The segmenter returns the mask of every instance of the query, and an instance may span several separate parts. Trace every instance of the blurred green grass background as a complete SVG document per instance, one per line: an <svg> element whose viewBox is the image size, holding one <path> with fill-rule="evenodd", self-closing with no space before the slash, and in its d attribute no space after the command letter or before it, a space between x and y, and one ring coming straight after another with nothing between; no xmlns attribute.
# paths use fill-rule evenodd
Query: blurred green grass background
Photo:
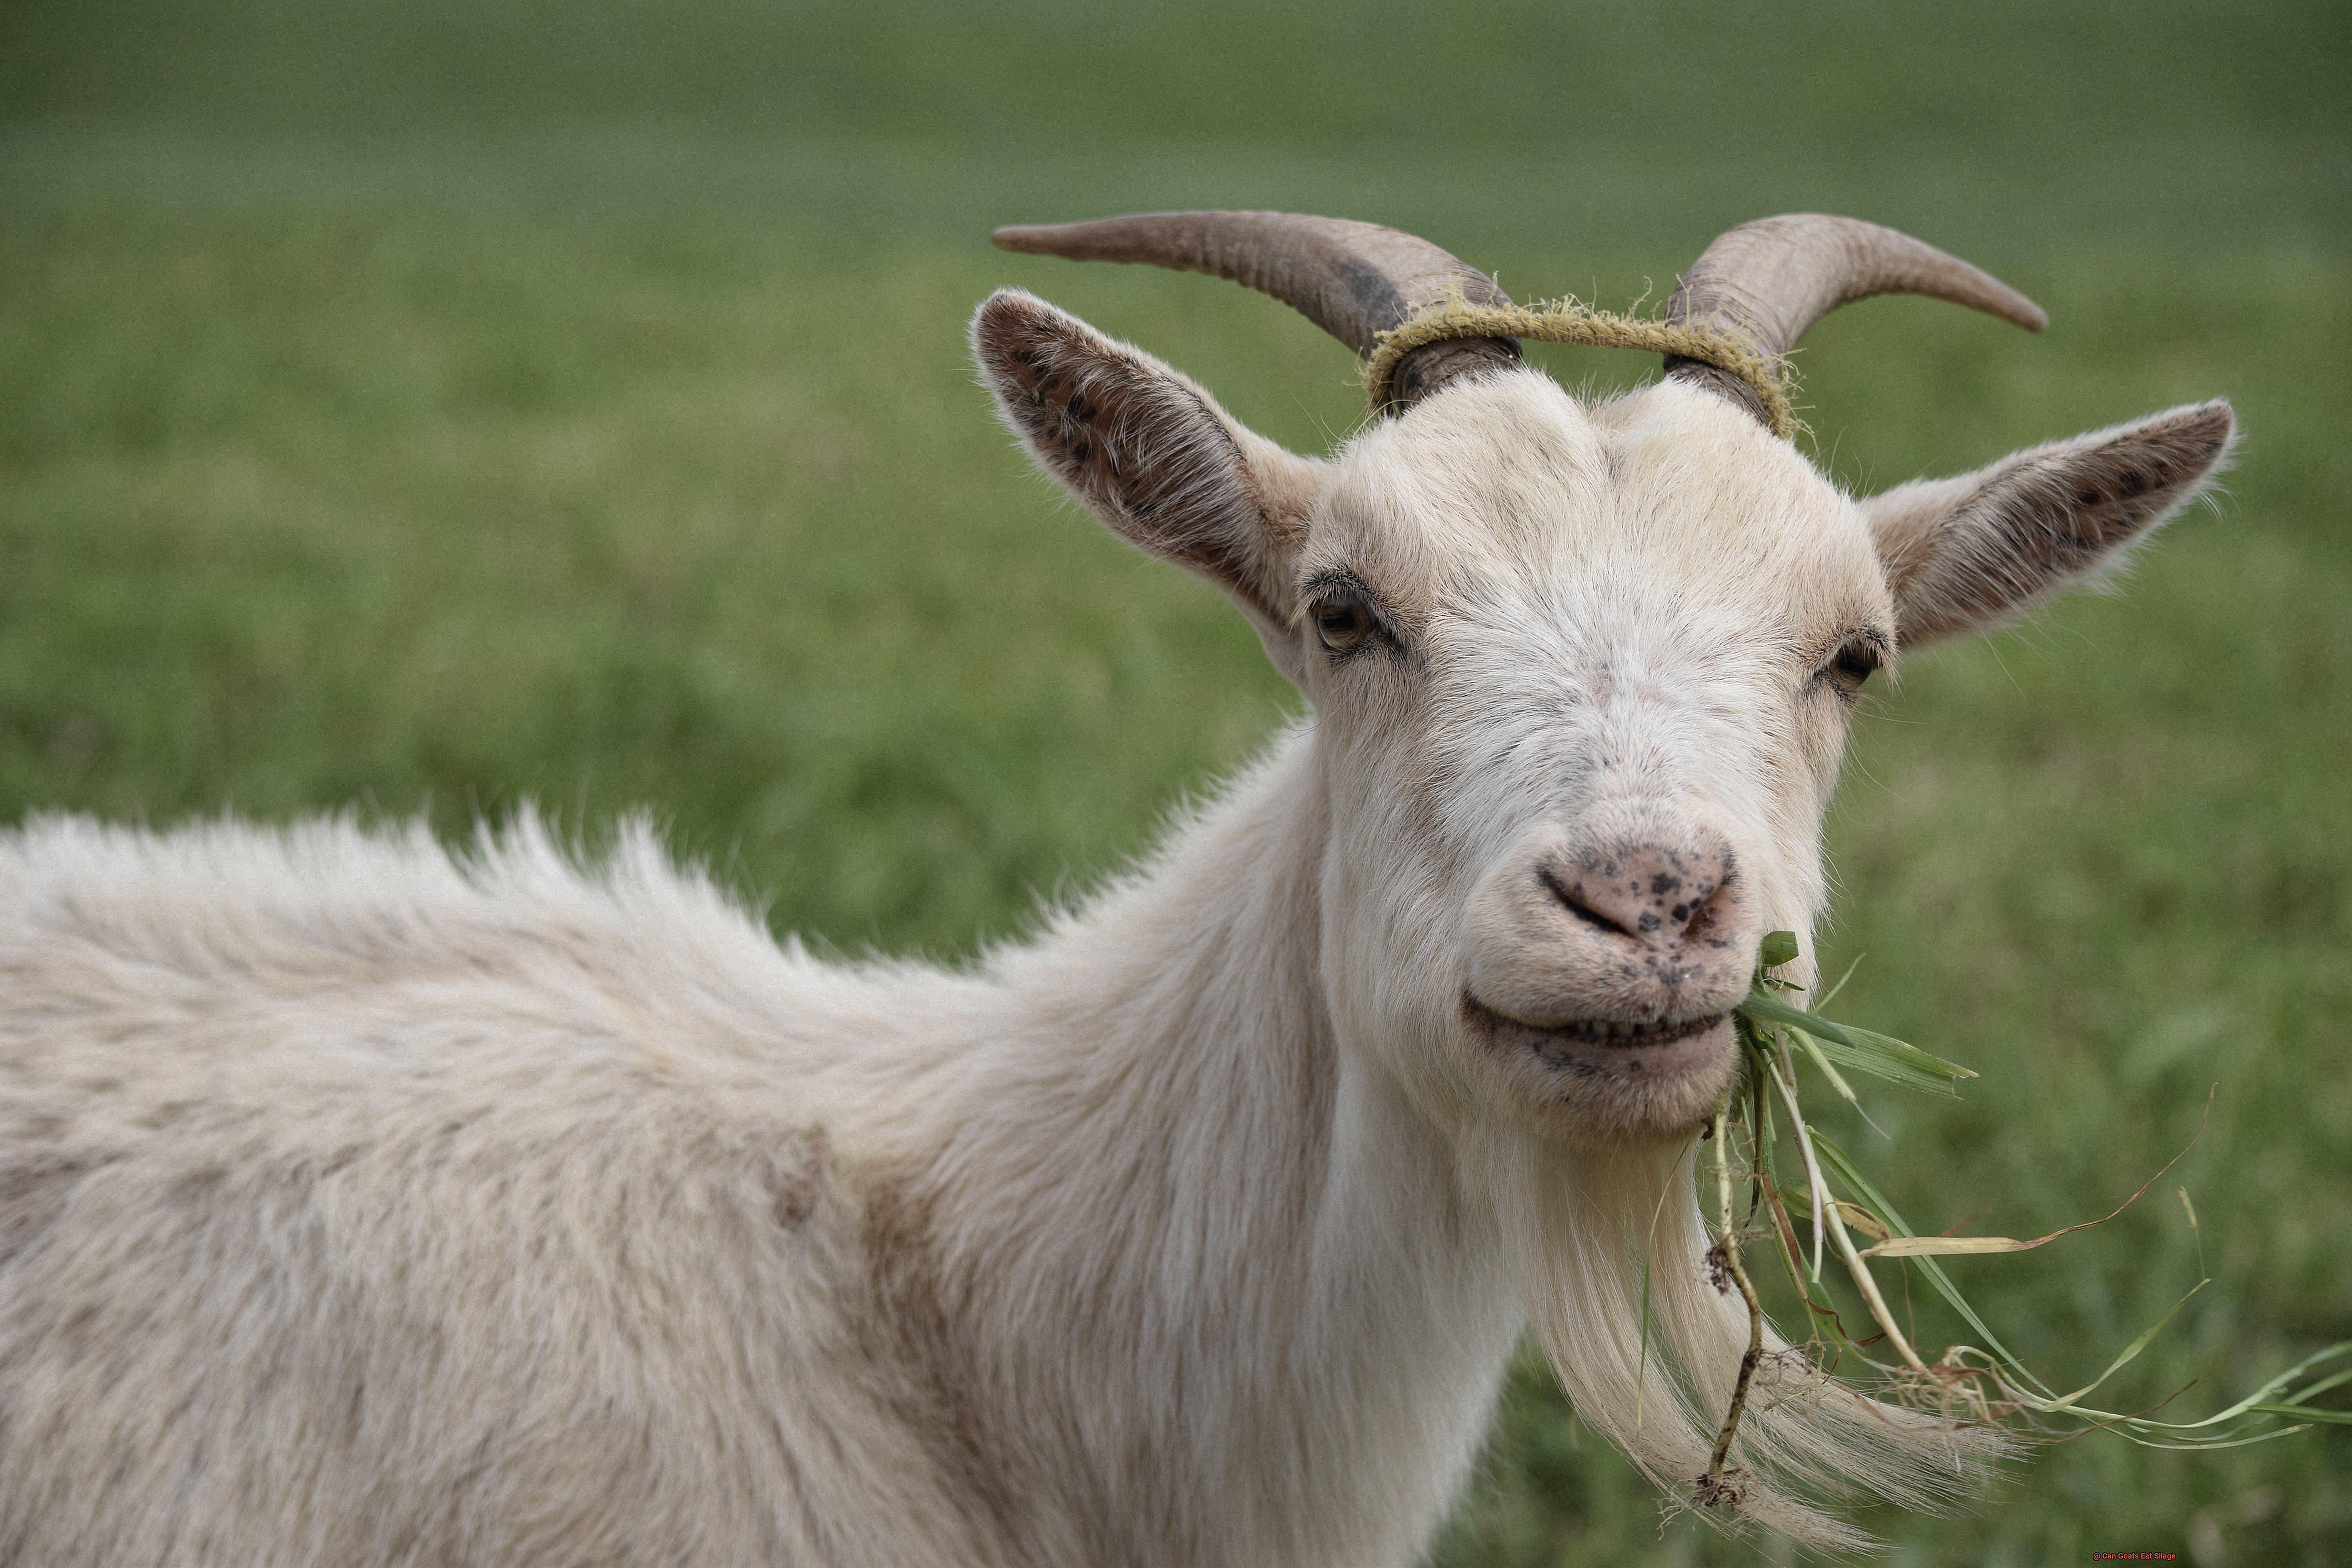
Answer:
<svg viewBox="0 0 2352 1568"><path fill-rule="evenodd" d="M0 814L62 806L156 820L348 805L467 826L537 797L587 831L642 801L791 928L841 946L962 955L1145 843L1165 804L1245 756L1295 701L1214 595L1127 553L1028 478L970 379L961 325L988 288L1020 282L1184 364L1267 435L1318 450L1359 418L1346 353L1276 305L1209 280L997 255L987 227L1171 205L1278 205L1404 224L1496 271L1521 297L1573 289L1615 306L1663 288L1720 227L1778 209L1842 210L1899 225L2006 274L2053 310L2042 341L1927 302L1873 302L1826 322L1802 361L1821 457L1847 483L1875 488L2199 396L2231 396L2248 432L2227 500L2179 523L2121 599L2080 600L2000 640L1915 659L1863 726L1831 839L1846 889L1828 962L1869 953L1840 1010L1979 1068L1961 1105L1870 1096L1894 1142L1838 1124L1915 1223L2030 1235L2105 1210L2187 1140L2215 1082L2213 1126L2174 1176L2194 1194L2215 1283L2126 1375L2117 1399L2195 1414L2352 1327L2352 543L2341 514L2352 488L2350 11L2337 5L755 5L747 0L18 0L0 12ZM2155 1453L2100 1436L2042 1454L1967 1517L1876 1520L1903 1563L2056 1563L2150 1549L2211 1564L2352 1562L2352 1436L2340 1430L2210 1456ZM1487 1465L1438 1555L1453 1565L1780 1561L1657 1515L1654 1496L1528 1373L1515 1381ZM2008 1339L2054 1380L2081 1382L2198 1278L2198 1245L2164 1189L2118 1222L2022 1259L1960 1259L1954 1270ZM1629 356L1546 351L1564 380L1608 387L1650 374ZM1958 1330L1920 1300L1919 1335L1940 1345Z"/></svg>

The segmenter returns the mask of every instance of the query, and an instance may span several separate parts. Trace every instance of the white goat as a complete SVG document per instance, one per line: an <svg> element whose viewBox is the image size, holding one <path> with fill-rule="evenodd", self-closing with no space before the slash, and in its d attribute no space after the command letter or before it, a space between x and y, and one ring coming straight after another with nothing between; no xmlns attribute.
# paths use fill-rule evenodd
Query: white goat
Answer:
<svg viewBox="0 0 2352 1568"><path fill-rule="evenodd" d="M1423 1549L1475 1454L1506 1359L1530 1320L1584 1419L1676 1487L1699 1471L1746 1338L1744 1313L1702 1278L1707 1236L1686 1180L1694 1136L1736 1070L1729 1022L1767 929L1807 930L1824 903L1820 831L1857 689L1896 649L1987 625L2095 570L2200 489L2231 439L2226 405L2198 405L1859 501L1759 425L1745 384L1685 361L1643 390L1587 406L1490 339L1427 344L1399 367L1397 405L1327 463L1289 455L1237 426L1191 381L1025 294L1000 292L973 323L980 368L1036 459L1130 542L1207 575L1238 603L1313 712L1127 878L971 972L816 962L632 830L605 865L583 871L530 819L454 862L423 830L215 826L162 833L46 817L0 838L0 1564L1360 1564L1405 1563ZM1008 246L1218 271L1293 301L1360 350L1420 303L1494 285L1422 240L1361 224L1264 214L1189 214L1007 233ZM1926 291L2039 323L2021 296L1916 241L1847 219L1750 224L1709 248L1669 309L1780 354L1826 309L1873 291ZM1753 1516L1818 1543L1858 1539L1801 1495L1863 1490L1924 1506L1983 1452L1963 1435L1784 1368L1743 1429ZM1649 1248L1658 1352L1645 1373L1635 1297Z"/></svg>

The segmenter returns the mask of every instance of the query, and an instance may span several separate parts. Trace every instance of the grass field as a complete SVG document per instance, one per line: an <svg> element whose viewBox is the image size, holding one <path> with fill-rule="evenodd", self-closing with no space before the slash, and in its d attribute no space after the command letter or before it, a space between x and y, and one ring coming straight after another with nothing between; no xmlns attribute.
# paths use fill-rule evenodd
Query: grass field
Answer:
<svg viewBox="0 0 2352 1568"><path fill-rule="evenodd" d="M2163 1189L2119 1221L2024 1258L1961 1260L1954 1271L2010 1342L2054 1379L2081 1381L2197 1279L2198 1249L2168 1187L2193 1193L2215 1281L2133 1368L2118 1398L2200 1413L2352 1323L2352 245L2341 8L1987 7L1944 23L1871 5L1665 12L1193 5L1140 9L628 4L20 3L0 16L0 816L58 805L129 816L425 810L448 833L534 796L588 830L646 801L790 928L845 947L963 954L1145 842L1166 803L1246 755L1296 700L1213 595L1129 555L1029 479L970 380L961 323L989 287L1022 282L1186 365L1267 435L1318 448L1358 418L1346 353L1274 304L1206 280L998 256L988 225L1180 203L1297 205L1420 226L1526 295L1573 289L1622 305L1738 218L1803 205L1885 218L1999 268L2053 311L2045 340L1921 301L1859 306L1808 340L1807 397L1822 458L1848 483L1878 487L2196 397L2231 396L2249 433L2227 499L2182 521L2121 598L2073 602L2022 633L1913 661L1863 728L1831 839L1845 889L1829 961L1868 953L1839 1011L1979 1068L1963 1103L1870 1095L1895 1143L1839 1125L1922 1227L2033 1234L2105 1211L2187 1141L2215 1083L2212 1127ZM2352 1436L2341 1430L2210 1456L2152 1453L2099 1435L2043 1454L1960 1521L1879 1520L1903 1563L2046 1564L2149 1549L2242 1564L2352 1561ZM1750 1561L1760 1550L1658 1521L1651 1493L1528 1375L1439 1560L1450 1565ZM1650 372L1631 357L1551 352L1564 379L1615 385ZM1922 1299L1919 1337L1956 1335Z"/></svg>

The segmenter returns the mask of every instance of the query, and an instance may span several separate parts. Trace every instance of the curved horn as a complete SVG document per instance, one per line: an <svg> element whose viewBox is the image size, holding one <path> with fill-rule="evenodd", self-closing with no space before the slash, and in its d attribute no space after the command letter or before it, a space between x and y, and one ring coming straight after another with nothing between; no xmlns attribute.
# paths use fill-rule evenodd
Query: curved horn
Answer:
<svg viewBox="0 0 2352 1568"><path fill-rule="evenodd" d="M1969 306L2038 333L2048 326L2047 315L2028 298L1973 266L1893 229L1847 217L1801 213L1765 218L1729 230L1713 242L1682 280L1666 306L1669 323L1710 326L1746 337L1759 353L1778 360L1822 316L1846 303L1883 293L1916 293ZM1703 382L1765 417L1755 394L1742 380L1702 363L1668 354L1664 369L1675 377Z"/></svg>
<svg viewBox="0 0 2352 1568"><path fill-rule="evenodd" d="M1292 306L1361 355L1371 353L1379 333L1394 328L1416 310L1458 292L1473 304L1508 306L1511 300L1489 278L1427 241L1383 226L1314 216L1248 211L1181 211L1129 216L1074 224L998 228L992 240L1002 249L1077 259L1145 263L1176 270L1203 272L1241 283ZM1405 356L1392 376L1393 402L1381 413L1398 413L1461 376L1519 363L1519 346L1514 338L1452 339L1424 345Z"/></svg>

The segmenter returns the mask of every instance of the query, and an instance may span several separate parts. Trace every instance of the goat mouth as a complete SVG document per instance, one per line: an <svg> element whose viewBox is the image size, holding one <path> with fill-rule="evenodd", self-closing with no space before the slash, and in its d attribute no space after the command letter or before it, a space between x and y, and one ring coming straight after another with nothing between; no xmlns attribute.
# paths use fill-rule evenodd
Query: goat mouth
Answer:
<svg viewBox="0 0 2352 1568"><path fill-rule="evenodd" d="M1681 1134L1695 1128L1720 1096L1738 1058L1728 1011L1645 1024L1598 1019L1547 1026L1526 1023L1488 1007L1465 989L1460 1003L1463 1020L1508 1080L1537 1105L1557 1108L1538 1114L1569 1114L1577 1135L1604 1139Z"/></svg>
<svg viewBox="0 0 2352 1568"><path fill-rule="evenodd" d="M1531 1023L1495 1011L1465 990L1462 999L1465 1012L1483 1031L1491 1035L1501 1032L1603 1047L1633 1047L1660 1046L1711 1033L1727 1021L1730 1014L1722 1012L1690 1018L1643 1023L1607 1019L1576 1020L1549 1026Z"/></svg>
<svg viewBox="0 0 2352 1568"><path fill-rule="evenodd" d="M1553 1026L1538 1026L1510 1020L1519 1028L1607 1046L1641 1046L1664 1044L1710 1032L1725 1021L1728 1015L1721 1013L1691 1019L1642 1024L1613 1020L1585 1020Z"/></svg>
<svg viewBox="0 0 2352 1568"><path fill-rule="evenodd" d="M1588 1081L1642 1082L1661 1088L1669 1083L1694 1082L1719 1075L1730 1041L1727 1012L1648 1023L1602 1019L1571 1021L1557 1025L1534 1025L1491 1009L1465 990L1461 999L1465 1018L1490 1047L1532 1059L1541 1071Z"/></svg>

